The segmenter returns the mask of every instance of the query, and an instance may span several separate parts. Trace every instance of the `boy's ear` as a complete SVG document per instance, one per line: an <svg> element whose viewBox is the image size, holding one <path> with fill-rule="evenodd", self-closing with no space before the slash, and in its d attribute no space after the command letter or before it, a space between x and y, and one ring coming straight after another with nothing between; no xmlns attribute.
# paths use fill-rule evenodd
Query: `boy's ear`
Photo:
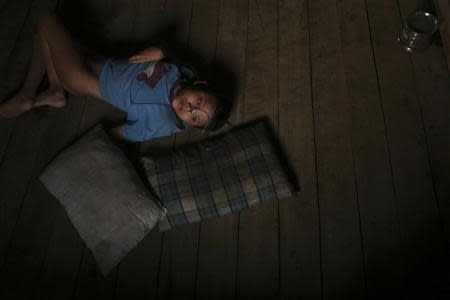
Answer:
<svg viewBox="0 0 450 300"><path fill-rule="evenodd" d="M208 82L206 81L201 80L197 80L192 83L195 85L208 85Z"/></svg>

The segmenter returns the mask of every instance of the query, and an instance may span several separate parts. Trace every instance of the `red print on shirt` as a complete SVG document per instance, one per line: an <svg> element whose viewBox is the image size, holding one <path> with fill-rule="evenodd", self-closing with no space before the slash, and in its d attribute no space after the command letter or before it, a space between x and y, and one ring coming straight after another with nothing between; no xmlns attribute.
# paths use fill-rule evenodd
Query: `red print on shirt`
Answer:
<svg viewBox="0 0 450 300"><path fill-rule="evenodd" d="M148 85L153 88L159 81L170 68L170 66L162 62L153 62L149 64L149 65L143 72L138 75L137 79L140 81L145 80Z"/></svg>

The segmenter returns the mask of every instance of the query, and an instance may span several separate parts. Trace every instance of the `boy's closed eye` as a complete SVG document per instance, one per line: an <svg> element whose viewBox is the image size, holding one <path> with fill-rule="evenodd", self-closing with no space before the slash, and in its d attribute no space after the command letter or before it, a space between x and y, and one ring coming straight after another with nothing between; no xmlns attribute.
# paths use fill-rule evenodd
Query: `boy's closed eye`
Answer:
<svg viewBox="0 0 450 300"><path fill-rule="evenodd" d="M200 97L199 98L197 102L197 107L201 107L203 105L204 101L203 102L203 97L202 96Z"/></svg>

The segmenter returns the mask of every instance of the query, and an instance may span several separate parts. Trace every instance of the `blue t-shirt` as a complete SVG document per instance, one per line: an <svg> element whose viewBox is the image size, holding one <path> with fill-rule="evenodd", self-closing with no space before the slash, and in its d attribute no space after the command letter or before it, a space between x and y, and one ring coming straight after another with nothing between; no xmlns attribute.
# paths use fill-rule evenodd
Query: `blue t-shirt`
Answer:
<svg viewBox="0 0 450 300"><path fill-rule="evenodd" d="M126 60L118 60L108 59L103 65L99 81L101 96L113 105L127 112L127 122L122 126L124 139L136 142L143 141L162 136L167 136L185 129L185 127L181 120L178 118L171 105L172 95L173 89L182 76L179 68L175 65L162 62L151 62L135 64L131 64ZM184 71L182 75L186 75Z"/></svg>

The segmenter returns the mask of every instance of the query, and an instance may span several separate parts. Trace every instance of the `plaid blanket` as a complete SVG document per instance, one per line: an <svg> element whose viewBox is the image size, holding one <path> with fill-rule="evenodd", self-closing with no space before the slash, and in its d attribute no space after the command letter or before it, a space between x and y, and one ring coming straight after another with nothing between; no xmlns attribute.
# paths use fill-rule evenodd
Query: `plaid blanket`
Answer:
<svg viewBox="0 0 450 300"><path fill-rule="evenodd" d="M259 121L248 126L235 129L226 134L204 142L175 149L168 154L150 157L145 155L141 160L150 183L163 205L167 210L167 214L159 220L159 231L165 231L177 225L195 222L205 219L214 218L238 211L257 204L290 196L293 191L293 187L288 179L282 164L280 154L270 130L264 121Z"/></svg>

